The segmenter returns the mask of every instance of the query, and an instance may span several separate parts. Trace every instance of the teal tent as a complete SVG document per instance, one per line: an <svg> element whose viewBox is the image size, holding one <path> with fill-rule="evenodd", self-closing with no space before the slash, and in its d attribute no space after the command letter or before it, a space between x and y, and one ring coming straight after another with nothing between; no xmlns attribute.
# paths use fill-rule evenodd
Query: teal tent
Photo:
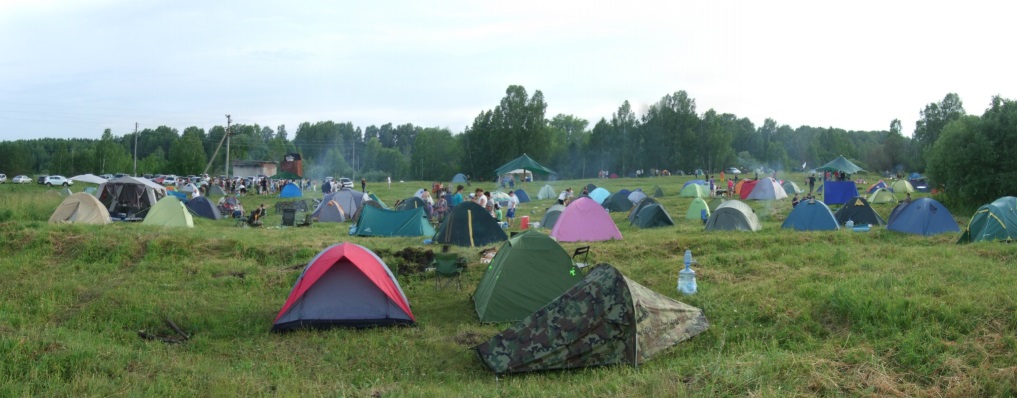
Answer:
<svg viewBox="0 0 1017 398"><path fill-rule="evenodd" d="M861 168L842 156L837 156L839 157L815 170L820 171L842 171L849 174L853 174L865 170Z"/></svg>
<svg viewBox="0 0 1017 398"><path fill-rule="evenodd" d="M542 174L547 175L555 172L541 165L525 154L503 165L496 170L496 175L502 175L518 169L528 170L536 174Z"/></svg>
<svg viewBox="0 0 1017 398"><path fill-rule="evenodd" d="M370 206L362 207L354 236L403 236L407 237L420 236L432 237L436 232L429 222L423 208L417 208L401 211L381 209Z"/></svg>
<svg viewBox="0 0 1017 398"><path fill-rule="evenodd" d="M982 206L975 212L958 243L963 243L983 241L1000 241L1011 242L1017 239L1017 198L1010 196L1000 198L993 202Z"/></svg>

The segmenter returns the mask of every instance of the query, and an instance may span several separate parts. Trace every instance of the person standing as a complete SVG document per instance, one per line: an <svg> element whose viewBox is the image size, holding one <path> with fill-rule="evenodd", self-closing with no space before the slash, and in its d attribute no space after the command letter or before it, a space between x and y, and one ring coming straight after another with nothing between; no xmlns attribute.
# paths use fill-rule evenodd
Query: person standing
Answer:
<svg viewBox="0 0 1017 398"><path fill-rule="evenodd" d="M486 210L486 209L488 202L487 198L484 193L483 189L478 188L475 192L474 201L476 203Z"/></svg>
<svg viewBox="0 0 1017 398"><path fill-rule="evenodd" d="M506 217L509 228L512 226L515 215L516 208L519 202L518 198L512 190L508 192L509 197L508 206L506 213Z"/></svg>
<svg viewBox="0 0 1017 398"><path fill-rule="evenodd" d="M708 175L709 181L710 198L715 197L716 189L715 181L713 177Z"/></svg>
<svg viewBox="0 0 1017 398"><path fill-rule="evenodd" d="M366 193L366 178L362 178L361 181L362 189L362 193Z"/></svg>
<svg viewBox="0 0 1017 398"><path fill-rule="evenodd" d="M391 176L387 176L387 181L388 187L390 190L391 186Z"/></svg>
<svg viewBox="0 0 1017 398"><path fill-rule="evenodd" d="M816 179L815 175L814 173L809 176L808 181L809 188L810 188L809 192L811 195L814 191L814 187Z"/></svg>

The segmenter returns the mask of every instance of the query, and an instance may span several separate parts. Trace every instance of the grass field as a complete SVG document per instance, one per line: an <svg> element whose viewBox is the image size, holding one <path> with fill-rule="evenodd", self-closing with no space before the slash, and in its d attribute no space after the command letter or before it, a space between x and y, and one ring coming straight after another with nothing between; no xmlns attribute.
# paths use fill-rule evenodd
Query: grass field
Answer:
<svg viewBox="0 0 1017 398"><path fill-rule="evenodd" d="M235 228L232 221L195 220L195 229L165 229L118 222L104 227L46 224L61 197L33 184L0 188L0 396L530 396L534 397L645 396L1017 396L1017 277L1014 272L1017 246L999 243L956 245L957 235L913 236L888 231L803 233L778 229L791 203L752 203L764 226L761 232L704 232L701 222L683 219L690 200L675 196L687 176L643 179L588 180L551 183L558 190L593 182L610 190L661 187L670 196L660 199L678 226L641 231L625 223L625 214L613 214L625 240L592 243L591 263L611 263L632 279L656 291L703 309L712 326L707 332L666 351L638 368L623 366L493 377L470 348L508 326L478 324L469 296L482 276L476 248L453 248L471 260L461 289L436 289L431 275L399 276L418 321L417 327L271 334L268 330L302 268L320 249L348 240L385 253L422 245L423 238L350 238L347 224L317 224L309 228ZM699 294L679 297L674 288L683 253L690 248L698 262ZM389 205L429 183L372 184L369 188ZM170 319L192 338L178 345L139 338L139 330L164 337L176 334L163 320ZM521 213L538 221L551 200L522 205ZM271 207L279 199L249 196L241 199L248 210L263 202ZM271 212L265 226L279 225L280 216ZM534 198L542 182L524 187ZM971 214L953 214L963 226ZM892 206L876 206L885 218ZM568 252L583 244L563 244ZM397 260L383 254L391 267Z"/></svg>

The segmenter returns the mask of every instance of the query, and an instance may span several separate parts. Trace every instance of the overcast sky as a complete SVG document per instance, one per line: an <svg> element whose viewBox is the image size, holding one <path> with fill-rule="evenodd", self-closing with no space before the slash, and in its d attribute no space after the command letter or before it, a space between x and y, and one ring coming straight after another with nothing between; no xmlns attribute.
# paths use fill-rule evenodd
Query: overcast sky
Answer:
<svg viewBox="0 0 1017 398"><path fill-rule="evenodd" d="M480 111L495 107L510 84L544 92L548 119L559 113L572 114L595 123L629 100L638 114L667 94L684 89L696 101L700 115L711 108L751 119L758 127L768 116L781 124L837 127L852 130L887 130L894 117L902 120L905 134L910 135L922 107L956 91L970 114L981 114L995 95L1017 99L1017 56L1011 46L1016 3L995 1L852 1L702 1L604 2L527 1L341 2L282 1L0 0L0 140L49 137L98 138L106 127L119 136L132 131L136 121L144 128L224 125L226 113L237 123L287 126L291 139L299 122L333 120L363 127L387 123L445 127L460 133Z"/></svg>

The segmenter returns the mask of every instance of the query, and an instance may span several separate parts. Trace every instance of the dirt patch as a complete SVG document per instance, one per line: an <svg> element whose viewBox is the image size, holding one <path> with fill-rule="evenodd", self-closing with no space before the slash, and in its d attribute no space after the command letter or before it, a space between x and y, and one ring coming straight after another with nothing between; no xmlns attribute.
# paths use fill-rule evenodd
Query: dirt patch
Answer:
<svg viewBox="0 0 1017 398"><path fill-rule="evenodd" d="M395 267L399 276L423 273L430 267L435 256L433 251L414 247L407 247L394 253L383 249L376 252L379 256L386 258L392 258L392 261L386 261L390 267Z"/></svg>
<svg viewBox="0 0 1017 398"><path fill-rule="evenodd" d="M452 338L458 344L466 346L474 346L486 340L487 339L477 333L471 331L467 331L459 334Z"/></svg>

